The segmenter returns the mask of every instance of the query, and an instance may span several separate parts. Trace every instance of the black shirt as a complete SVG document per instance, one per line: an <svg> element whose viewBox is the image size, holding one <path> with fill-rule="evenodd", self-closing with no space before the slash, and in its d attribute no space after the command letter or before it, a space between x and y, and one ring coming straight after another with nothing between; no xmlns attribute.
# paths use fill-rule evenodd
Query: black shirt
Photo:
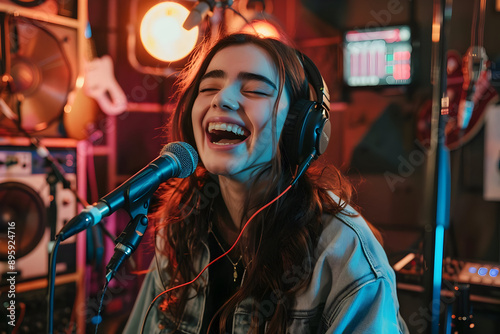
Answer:
<svg viewBox="0 0 500 334"><path fill-rule="evenodd" d="M228 259L228 256L224 256L209 267L209 284L207 292L207 296L201 332L203 334L207 333L208 327L213 317L216 316L211 327L210 334L215 333L219 334L219 326L220 312L216 313L226 301L239 289L244 271L243 261L237 259ZM230 247L212 226L213 232L209 233L208 244L210 252L210 262L223 254L222 246L226 252ZM229 317L226 326L226 332L230 333L232 325L232 317ZM234 268L233 263L236 264L236 272L237 276L235 281ZM217 240L215 238L213 233L217 234ZM221 243L220 246L217 241Z"/></svg>

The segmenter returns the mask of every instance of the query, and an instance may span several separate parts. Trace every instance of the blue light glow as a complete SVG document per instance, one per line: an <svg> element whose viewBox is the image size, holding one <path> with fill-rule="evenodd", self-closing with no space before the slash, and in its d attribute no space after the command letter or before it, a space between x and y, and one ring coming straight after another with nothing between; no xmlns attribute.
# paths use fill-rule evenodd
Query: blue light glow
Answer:
<svg viewBox="0 0 500 334"><path fill-rule="evenodd" d="M488 269L484 267L480 267L478 271L478 273L480 276L484 276L488 273Z"/></svg>
<svg viewBox="0 0 500 334"><path fill-rule="evenodd" d="M442 272L443 255L444 247L444 226L437 224L435 232L435 246L434 263L433 286L432 303L431 307L432 311L432 323L431 334L438 334L439 325L440 299Z"/></svg>

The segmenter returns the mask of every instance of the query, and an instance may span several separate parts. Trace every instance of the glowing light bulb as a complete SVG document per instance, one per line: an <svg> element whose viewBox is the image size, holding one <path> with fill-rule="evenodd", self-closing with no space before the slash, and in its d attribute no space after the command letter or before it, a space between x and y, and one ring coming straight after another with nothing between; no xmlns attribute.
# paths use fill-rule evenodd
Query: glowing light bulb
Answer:
<svg viewBox="0 0 500 334"><path fill-rule="evenodd" d="M187 31L182 26L189 13L187 9L178 3L172 2L162 2L149 9L142 20L140 26L140 37L144 47L149 54L157 59L164 61L174 61L179 60L187 56L194 48L198 40L199 28L197 27Z"/></svg>

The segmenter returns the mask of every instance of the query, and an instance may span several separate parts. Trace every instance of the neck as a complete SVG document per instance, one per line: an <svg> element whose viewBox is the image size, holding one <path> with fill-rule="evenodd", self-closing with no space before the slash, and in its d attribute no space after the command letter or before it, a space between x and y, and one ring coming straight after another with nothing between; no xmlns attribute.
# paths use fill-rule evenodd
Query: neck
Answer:
<svg viewBox="0 0 500 334"><path fill-rule="evenodd" d="M224 221L224 226L230 229L234 229L239 231L241 227L241 222L243 215L243 207L245 202L247 198L248 188L245 184L239 182L228 178L227 177L219 176L219 182L222 198L227 209L228 216Z"/></svg>
<svg viewBox="0 0 500 334"><path fill-rule="evenodd" d="M219 185L223 203L219 203L220 206L217 209L217 218L216 222L220 232L226 241L230 244L234 243L240 232L243 224L246 223L242 219L250 216L253 212L244 212L244 206L250 191L248 183L243 183L237 180L219 175ZM265 192L265 184L261 184L258 188L252 188L253 199L258 198L257 194Z"/></svg>

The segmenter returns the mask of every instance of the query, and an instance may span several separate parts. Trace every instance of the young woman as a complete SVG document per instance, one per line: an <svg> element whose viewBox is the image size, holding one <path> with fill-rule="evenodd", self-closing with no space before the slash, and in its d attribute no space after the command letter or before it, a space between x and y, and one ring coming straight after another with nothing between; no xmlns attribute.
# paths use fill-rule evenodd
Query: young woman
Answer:
<svg viewBox="0 0 500 334"><path fill-rule="evenodd" d="M277 40L239 34L228 36L211 45L207 42L181 77L177 107L168 130L172 140L190 143L199 153L200 163L195 173L187 178L171 180L161 191L162 201L152 220L156 223L156 253L124 333L322 333L395 333L408 332L400 316L394 276L383 249L369 225L350 205L351 188L336 169L319 169L313 165L289 188L297 174L297 166L302 162L292 159L295 144L283 139L296 120L288 118L291 110L299 100L310 100L313 90L308 82L303 56L292 48ZM212 261L220 257L197 280L180 288L170 289L192 280ZM281 194L280 198L265 208Z"/></svg>

